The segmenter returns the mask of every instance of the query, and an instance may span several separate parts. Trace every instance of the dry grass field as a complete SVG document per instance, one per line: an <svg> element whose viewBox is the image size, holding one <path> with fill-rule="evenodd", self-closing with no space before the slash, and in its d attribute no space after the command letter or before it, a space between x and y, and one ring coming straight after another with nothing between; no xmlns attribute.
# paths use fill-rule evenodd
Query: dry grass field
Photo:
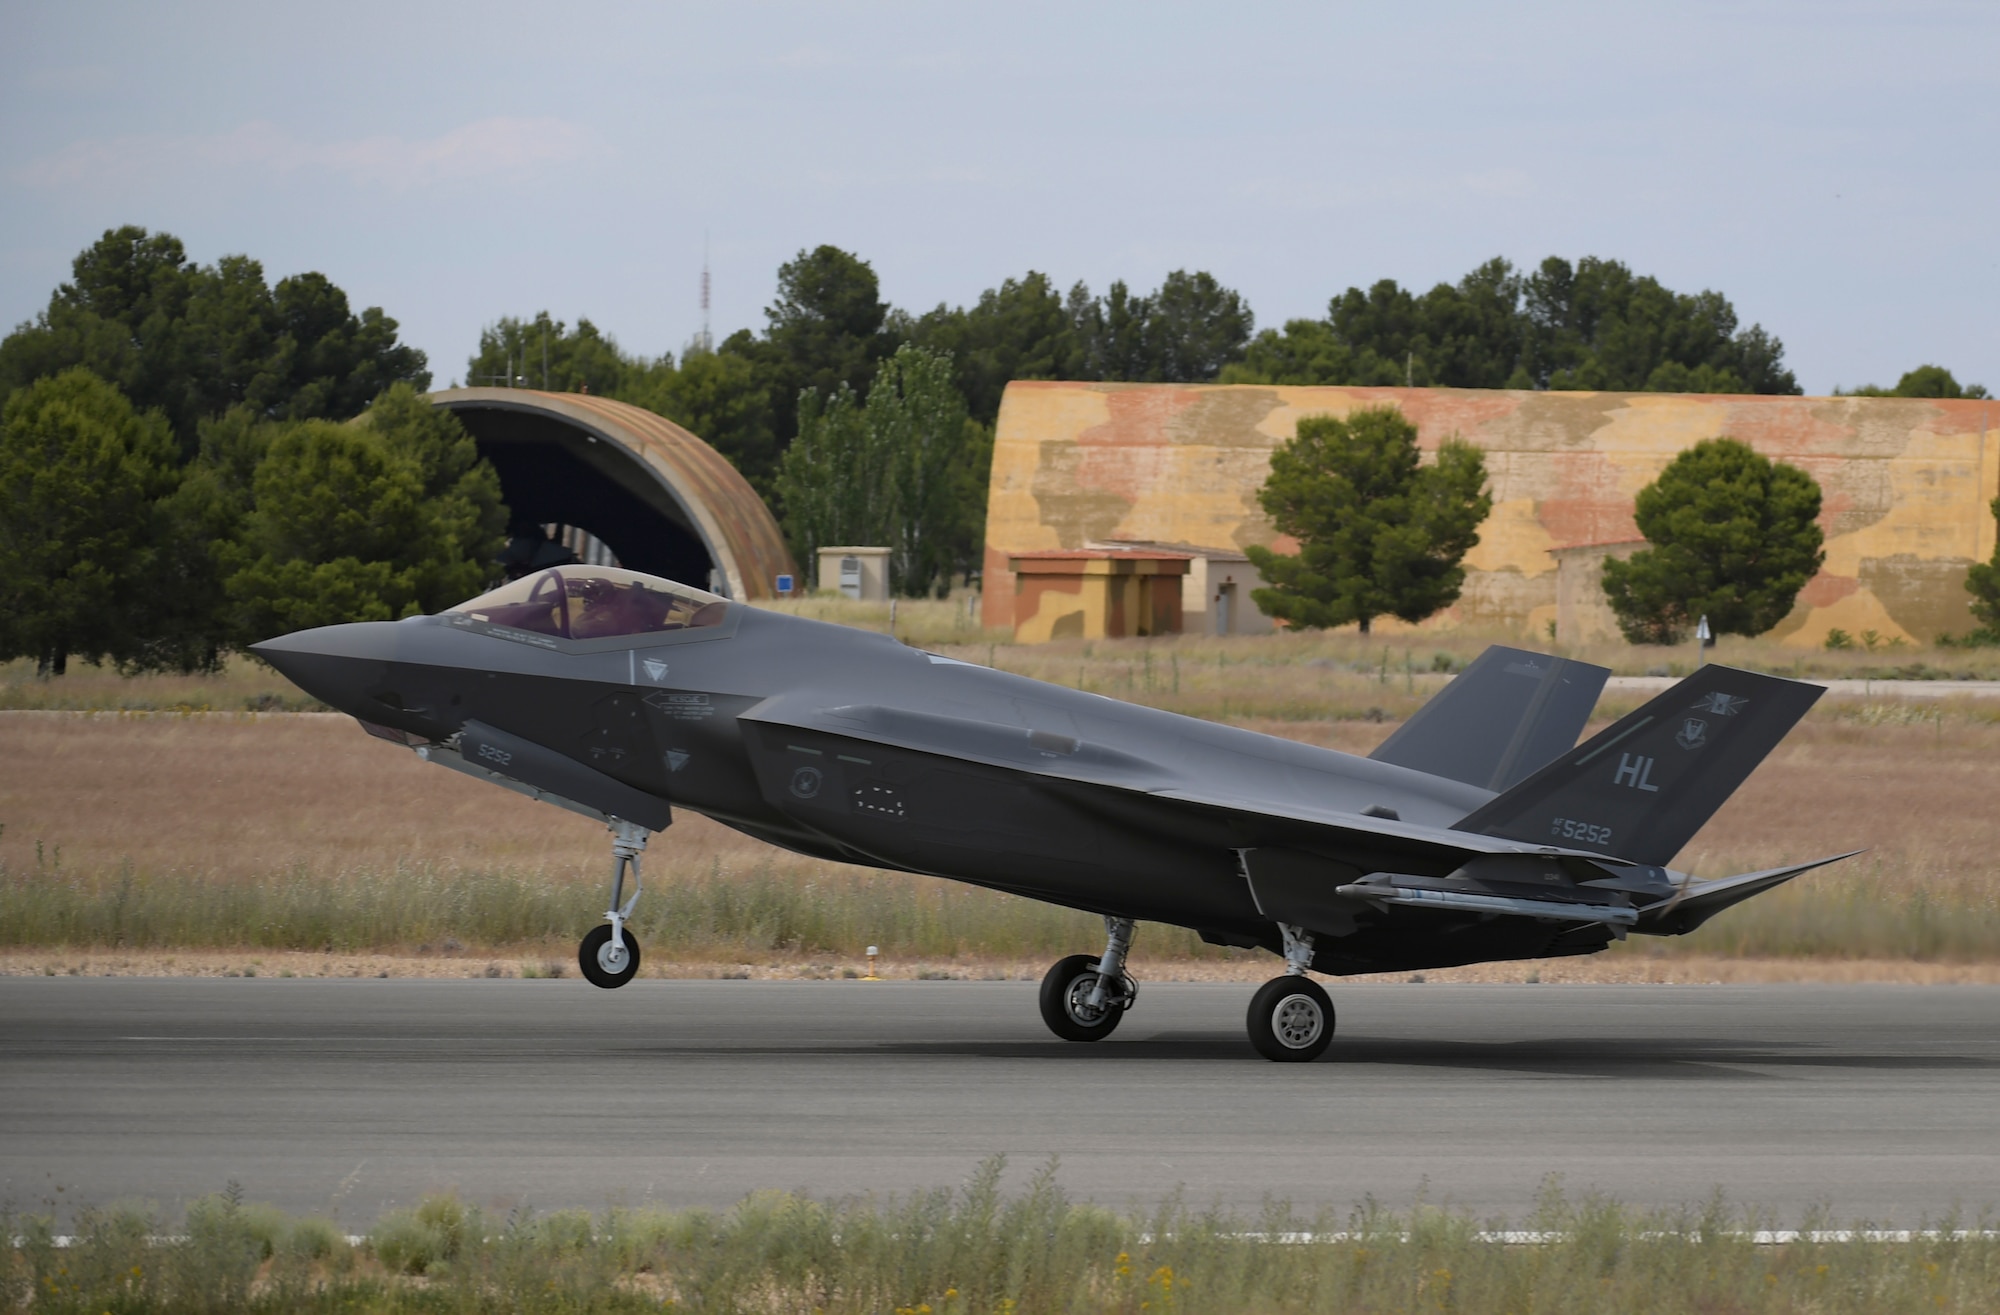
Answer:
<svg viewBox="0 0 2000 1315"><path fill-rule="evenodd" d="M260 663L239 657L215 677L135 677L81 665L61 680L38 680L27 663L0 664L0 971L80 971L555 972L602 907L606 844L594 824L443 772L362 734L345 717L299 713L318 705ZM1862 847L1869 853L1752 902L1682 941L1639 939L1595 959L1451 970L1434 978L1687 980L1809 973L1926 978L2000 975L2000 809L2000 699L1910 700L1828 697L1694 842L1681 863L1706 877ZM1091 919L985 891L797 858L686 814L648 855L649 889L636 920L651 972L816 976L855 971L867 943L884 948L883 971L901 975L1037 976L1049 957L1088 945L1099 934ZM1366 752L1488 643L1532 641L1462 632L1342 633L1016 645L982 629L965 597L898 603L892 630L905 641L1029 676L1348 751ZM1724 639L1712 659L1796 677L2000 678L2000 650L1798 651L1763 641ZM1139 944L1142 973L1255 978L1269 971L1264 956L1203 946L1187 932L1148 927ZM1683 675L1693 653L1606 644L1571 653L1628 675ZM815 597L774 607L889 632L889 607ZM1641 696L1613 692L1599 711L1619 716Z"/></svg>
<svg viewBox="0 0 2000 1315"><path fill-rule="evenodd" d="M79 713L0 711L0 971L99 971L128 966L221 971L251 951L273 971L361 971L381 957L396 971L555 971L602 907L607 844L595 824L426 765L335 715L284 713ZM1688 939L1636 939L1597 959L1438 973L1518 979L1737 977L1753 962L1779 975L1994 976L2000 963L2000 721L1991 702L1904 703L1827 698L1683 853L1681 864L1706 877L1859 848L1870 852L1738 908ZM686 813L648 854L648 891L636 922L651 971L815 976L855 971L872 942L897 974L1037 975L1049 958L1091 944L1093 920L987 891L792 857ZM1228 721L1355 753L1370 749L1422 695L1425 678L1273 663L1208 640L1225 662L1181 672L1181 700L1233 697L1253 707ZM1140 971L1155 976L1263 976L1265 957L1202 946L1190 933L1149 926L1140 937ZM1132 643L1086 657L1001 649L1022 665L1082 660L1084 678L1128 679L1144 699L1149 658ZM1157 701L1173 705L1172 665L1151 661Z"/></svg>

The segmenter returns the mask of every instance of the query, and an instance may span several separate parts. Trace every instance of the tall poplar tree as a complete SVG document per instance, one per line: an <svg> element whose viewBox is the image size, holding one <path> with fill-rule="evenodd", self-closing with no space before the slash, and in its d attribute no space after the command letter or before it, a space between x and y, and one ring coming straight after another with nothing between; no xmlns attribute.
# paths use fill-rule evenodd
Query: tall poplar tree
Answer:
<svg viewBox="0 0 2000 1315"><path fill-rule="evenodd" d="M864 404L844 383L828 399L810 391L801 399L798 436L783 456L777 482L789 536L802 562L813 563L821 546L852 544L890 547L892 588L912 597L947 588L953 573L970 565L982 537L987 430L968 419L964 402L954 386L950 356L907 345L881 364Z"/></svg>

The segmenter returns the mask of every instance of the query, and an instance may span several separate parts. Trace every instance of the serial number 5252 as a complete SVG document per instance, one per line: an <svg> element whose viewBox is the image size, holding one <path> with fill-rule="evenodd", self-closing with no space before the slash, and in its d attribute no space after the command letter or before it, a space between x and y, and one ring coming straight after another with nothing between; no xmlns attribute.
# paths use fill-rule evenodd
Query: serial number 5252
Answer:
<svg viewBox="0 0 2000 1315"><path fill-rule="evenodd" d="M1576 840L1595 845L1609 844L1612 836L1612 828L1574 819L1553 818L1551 828L1551 834L1558 837Z"/></svg>

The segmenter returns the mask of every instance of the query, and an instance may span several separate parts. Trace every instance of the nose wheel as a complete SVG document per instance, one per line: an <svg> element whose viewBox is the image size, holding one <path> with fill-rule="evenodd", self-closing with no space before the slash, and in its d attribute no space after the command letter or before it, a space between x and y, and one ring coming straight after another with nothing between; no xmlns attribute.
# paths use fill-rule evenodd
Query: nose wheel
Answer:
<svg viewBox="0 0 2000 1315"><path fill-rule="evenodd" d="M610 824L613 840L613 882L606 924L596 927L584 937L579 948L579 969L586 980L597 987L615 990L635 978L640 964L640 947L624 928L641 891L640 858L650 833L645 827L615 818ZM628 868L632 878L632 894L621 903Z"/></svg>
<svg viewBox="0 0 2000 1315"><path fill-rule="evenodd" d="M606 924L595 927L583 938L579 950L579 967L585 979L595 986L606 989L614 989L628 983L636 976L641 960L640 946L629 933L621 933L618 944L613 942L613 928Z"/></svg>

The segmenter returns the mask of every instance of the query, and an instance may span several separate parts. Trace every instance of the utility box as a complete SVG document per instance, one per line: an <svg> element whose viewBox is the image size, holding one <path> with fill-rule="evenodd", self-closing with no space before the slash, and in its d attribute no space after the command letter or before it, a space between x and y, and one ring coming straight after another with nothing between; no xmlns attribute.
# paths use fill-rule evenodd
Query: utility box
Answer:
<svg viewBox="0 0 2000 1315"><path fill-rule="evenodd" d="M890 596L889 563L890 549L886 547L843 546L819 548L817 586L820 591L837 592L843 597L859 601L887 602Z"/></svg>

